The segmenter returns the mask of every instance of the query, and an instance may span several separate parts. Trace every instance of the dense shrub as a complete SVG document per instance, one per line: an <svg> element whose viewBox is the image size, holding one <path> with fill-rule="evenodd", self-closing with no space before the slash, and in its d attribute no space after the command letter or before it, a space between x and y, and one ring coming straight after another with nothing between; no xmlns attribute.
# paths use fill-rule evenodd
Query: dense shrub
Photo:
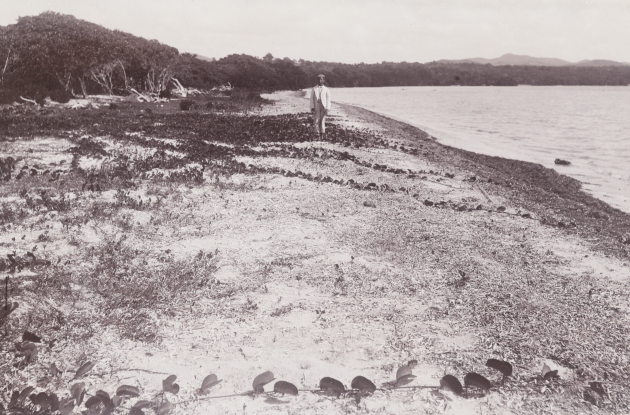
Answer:
<svg viewBox="0 0 630 415"><path fill-rule="evenodd" d="M18 90L14 88L0 88L0 105L7 104L11 104L15 102L20 101L20 94Z"/></svg>
<svg viewBox="0 0 630 415"><path fill-rule="evenodd" d="M188 111L189 110L193 107L194 103L194 101L190 100L184 100L180 101L180 110L184 111Z"/></svg>
<svg viewBox="0 0 630 415"><path fill-rule="evenodd" d="M260 94L253 92L249 92L248 96L247 97L248 100L259 101L263 101L263 99L260 95Z"/></svg>
<svg viewBox="0 0 630 415"><path fill-rule="evenodd" d="M70 94L68 94L65 90L61 89L55 89L50 92L50 98L52 101L64 104L68 102L71 98Z"/></svg>

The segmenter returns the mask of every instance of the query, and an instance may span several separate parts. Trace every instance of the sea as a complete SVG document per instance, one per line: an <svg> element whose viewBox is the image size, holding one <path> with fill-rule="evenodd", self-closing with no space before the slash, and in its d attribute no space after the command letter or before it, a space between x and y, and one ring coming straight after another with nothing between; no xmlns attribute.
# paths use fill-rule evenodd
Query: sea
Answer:
<svg viewBox="0 0 630 415"><path fill-rule="evenodd" d="M415 126L425 131L444 144L483 154L538 163L581 181L583 190L621 210L630 214L630 86L560 86L476 87L450 86L439 87L331 88L332 101L357 106ZM569 161L570 165L555 165L555 158Z"/></svg>

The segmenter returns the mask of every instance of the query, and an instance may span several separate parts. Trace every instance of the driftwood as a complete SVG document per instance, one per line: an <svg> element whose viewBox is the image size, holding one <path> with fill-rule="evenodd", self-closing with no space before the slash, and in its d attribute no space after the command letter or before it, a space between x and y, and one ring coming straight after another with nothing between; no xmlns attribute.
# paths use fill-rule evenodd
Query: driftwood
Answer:
<svg viewBox="0 0 630 415"><path fill-rule="evenodd" d="M20 99L29 103L31 103L35 105L39 105L38 104L35 100L28 99L21 96L20 95Z"/></svg>
<svg viewBox="0 0 630 415"><path fill-rule="evenodd" d="M132 88L128 88L128 92L129 91L135 94L138 101L141 102L167 102L170 101L166 98L160 98L158 94L152 93L143 94Z"/></svg>
<svg viewBox="0 0 630 415"><path fill-rule="evenodd" d="M492 201L486 192L477 184L477 188L481 191L485 198L491 203L492 203Z"/></svg>
<svg viewBox="0 0 630 415"><path fill-rule="evenodd" d="M218 87L214 87L213 86L212 91L221 91L232 90L233 88L230 83L231 82L227 82L227 85L222 85Z"/></svg>
<svg viewBox="0 0 630 415"><path fill-rule="evenodd" d="M194 96L203 94L207 94L210 92L202 90L201 90L194 88L189 88L183 87L183 86L176 78L172 78L173 84L174 84L176 88L173 92L174 93L184 98L188 96Z"/></svg>
<svg viewBox="0 0 630 415"><path fill-rule="evenodd" d="M150 99L150 97L144 95L132 88L128 88L129 91L135 94L138 101L143 102L149 102L153 101Z"/></svg>
<svg viewBox="0 0 630 415"><path fill-rule="evenodd" d="M173 78L171 79L177 89L174 92L183 97L187 97L188 93L188 92L181 84L176 78Z"/></svg>

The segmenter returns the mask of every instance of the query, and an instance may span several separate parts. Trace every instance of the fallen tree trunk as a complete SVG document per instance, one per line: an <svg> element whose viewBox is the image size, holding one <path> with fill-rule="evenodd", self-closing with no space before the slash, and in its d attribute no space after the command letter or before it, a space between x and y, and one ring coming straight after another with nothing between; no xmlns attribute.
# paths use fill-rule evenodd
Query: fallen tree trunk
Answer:
<svg viewBox="0 0 630 415"><path fill-rule="evenodd" d="M181 96L185 98L188 94L187 90L181 84L176 78L171 78L177 89L177 91L176 92Z"/></svg>
<svg viewBox="0 0 630 415"><path fill-rule="evenodd" d="M160 98L158 94L150 92L146 94L143 94L132 88L128 88L128 92L129 91L135 94L138 101L141 102L168 102L168 98Z"/></svg>
<svg viewBox="0 0 630 415"><path fill-rule="evenodd" d="M128 88L130 92L136 94L136 97L139 102L152 102L151 98L145 95L144 95L132 88Z"/></svg>
<svg viewBox="0 0 630 415"><path fill-rule="evenodd" d="M21 96L20 95L20 99L29 103L31 103L35 105L39 105L38 104L35 100L28 99Z"/></svg>

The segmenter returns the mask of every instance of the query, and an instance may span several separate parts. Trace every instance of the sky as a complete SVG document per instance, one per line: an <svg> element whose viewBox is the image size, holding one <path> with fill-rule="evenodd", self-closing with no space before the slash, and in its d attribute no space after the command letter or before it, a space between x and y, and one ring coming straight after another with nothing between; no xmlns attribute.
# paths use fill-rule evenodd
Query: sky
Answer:
<svg viewBox="0 0 630 415"><path fill-rule="evenodd" d="M36 15L48 11L70 14L78 18L176 47L180 51L218 58L236 53L262 57L269 53L278 58L285 58L350 63L403 62L429 62L442 59L495 58L507 53L537 57L558 58L573 62L589 59L605 59L630 63L630 0L324 0L314 1L290 0L0 0L0 25L14 24L20 16Z"/></svg>

